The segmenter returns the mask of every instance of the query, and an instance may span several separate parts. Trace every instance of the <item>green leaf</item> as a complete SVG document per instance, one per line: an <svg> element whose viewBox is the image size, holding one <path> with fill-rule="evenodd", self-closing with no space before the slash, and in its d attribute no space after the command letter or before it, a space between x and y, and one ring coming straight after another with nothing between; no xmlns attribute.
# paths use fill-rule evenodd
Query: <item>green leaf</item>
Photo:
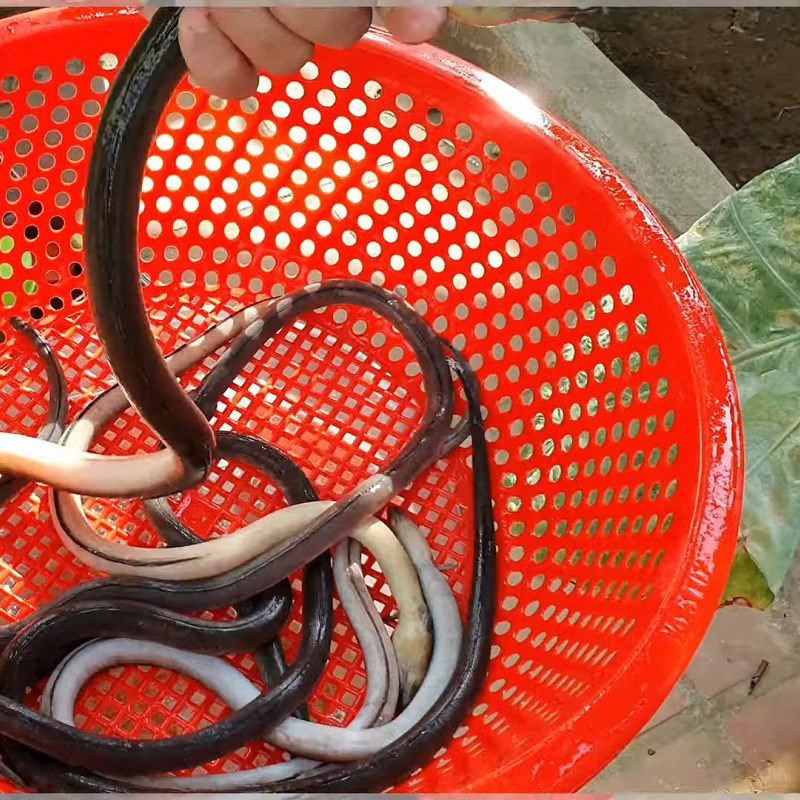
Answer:
<svg viewBox="0 0 800 800"><path fill-rule="evenodd" d="M762 610L766 609L774 600L775 596L767 585L763 575L744 548L739 548L736 553L729 580L723 595L723 604L741 603Z"/></svg>
<svg viewBox="0 0 800 800"><path fill-rule="evenodd" d="M753 596L741 595L754 605L763 604L766 594L752 573L757 569L772 596L777 595L795 556L800 535L800 155L758 177L700 219L678 242L710 297L726 337L735 368L743 412L747 458L744 505L740 545L749 557L739 554L730 580L736 591L751 591Z"/></svg>

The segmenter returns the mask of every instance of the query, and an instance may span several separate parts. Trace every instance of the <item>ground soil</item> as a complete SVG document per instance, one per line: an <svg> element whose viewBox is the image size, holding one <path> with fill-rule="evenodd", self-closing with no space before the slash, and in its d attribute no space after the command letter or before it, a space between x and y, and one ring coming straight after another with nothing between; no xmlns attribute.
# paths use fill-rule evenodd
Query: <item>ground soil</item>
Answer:
<svg viewBox="0 0 800 800"><path fill-rule="evenodd" d="M761 172L800 152L800 9L702 9L660 8L656 9L605 9L582 16L580 22L604 53L689 134L737 187Z"/></svg>

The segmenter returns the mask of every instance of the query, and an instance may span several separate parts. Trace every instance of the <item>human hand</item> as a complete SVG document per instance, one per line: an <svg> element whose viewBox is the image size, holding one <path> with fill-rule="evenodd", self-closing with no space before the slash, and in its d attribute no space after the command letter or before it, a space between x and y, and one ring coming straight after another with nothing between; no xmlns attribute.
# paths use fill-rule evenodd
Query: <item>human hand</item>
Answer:
<svg viewBox="0 0 800 800"><path fill-rule="evenodd" d="M372 8L324 8L279 6L270 8L185 7L179 22L179 41L188 68L195 80L212 94L231 99L240 99L255 93L259 71L280 75L296 73L313 55L316 44L341 50L356 44L368 30L372 20ZM446 19L446 9L427 7L383 8L380 13L386 28L400 41L412 44L424 42L435 35ZM142 11L150 18L156 9L149 7Z"/></svg>

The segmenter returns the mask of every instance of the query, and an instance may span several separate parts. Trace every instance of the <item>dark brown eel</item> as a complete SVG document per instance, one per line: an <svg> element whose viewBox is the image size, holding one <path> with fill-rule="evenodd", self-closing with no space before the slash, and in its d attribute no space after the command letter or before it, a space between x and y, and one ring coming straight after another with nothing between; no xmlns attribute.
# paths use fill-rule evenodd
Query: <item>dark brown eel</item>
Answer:
<svg viewBox="0 0 800 800"><path fill-rule="evenodd" d="M69 412L67 381L60 363L54 350L44 338L28 323L17 317L12 317L10 323L13 329L27 338L33 345L45 368L48 384L48 412L47 421L38 434L38 438L51 442L57 442L63 433ZM26 479L10 475L0 476L0 506L9 501L29 483Z"/></svg>
<svg viewBox="0 0 800 800"><path fill-rule="evenodd" d="M88 293L98 331L113 370L132 403L166 445L182 458L188 476L200 481L211 467L215 446L214 431L169 370L151 332L142 293L138 259L139 198L147 155L163 109L186 70L177 40L178 8L158 11L156 18L134 47L113 84L94 143L86 193L85 234Z"/></svg>
<svg viewBox="0 0 800 800"><path fill-rule="evenodd" d="M216 403L232 380L267 341L285 326L309 312L335 305L354 305L370 309L390 322L400 331L415 353L420 364L426 396L425 412L417 430L399 454L385 467L384 472L369 478L319 516L294 538L221 576L220 580L238 584L232 591L240 591L239 599L252 595L295 571L345 536L356 523L379 512L390 499L409 485L445 452L452 437L450 428L453 417L454 397L453 383L442 347L432 330L416 312L396 295L378 287L351 280L335 280L302 289L282 298L268 308L240 334L220 360L219 367L209 374L197 393L196 403L208 418L216 412ZM71 533L61 514L57 494L54 512L67 537ZM107 562L130 563L118 555L97 552ZM77 548L90 549L76 540Z"/></svg>

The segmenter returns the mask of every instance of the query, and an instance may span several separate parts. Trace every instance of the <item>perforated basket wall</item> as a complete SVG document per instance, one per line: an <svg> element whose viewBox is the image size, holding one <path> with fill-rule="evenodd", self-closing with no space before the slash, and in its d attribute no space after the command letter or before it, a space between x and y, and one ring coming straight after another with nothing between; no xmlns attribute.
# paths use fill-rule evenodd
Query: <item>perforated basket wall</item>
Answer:
<svg viewBox="0 0 800 800"><path fill-rule="evenodd" d="M322 279L349 276L387 286L410 300L436 329L466 351L482 380L493 463L501 584L491 672L479 701L447 750L400 788L411 791L575 790L587 781L637 733L677 681L715 612L738 528L741 436L733 379L719 331L704 295L662 227L621 177L578 136L502 83L431 48L404 49L375 34L349 54L322 51L294 79L262 79L257 95L240 103L215 99L186 83L174 97L153 146L142 194L139 253L152 322L165 353L245 303ZM92 142L108 87L143 23L133 12L45 11L0 23L0 301L3 429L36 433L46 413L46 388L41 365L6 323L14 314L31 318L56 346L69 374L73 412L112 381L84 298L82 194ZM370 315L340 308L312 316L283 333L229 391L216 421L276 442L307 469L324 497L336 498L386 461L411 434L424 402L414 361L391 330ZM221 702L188 679L151 668L128 668L99 675L80 696L78 722L88 728L138 737L165 736L212 721L227 713ZM91 573L66 553L50 524L45 492L36 488L2 511L2 614L17 619ZM471 519L468 449L431 469L401 500L423 527L464 608L469 587ZM183 498L178 510L199 531L220 534L280 506L280 495L248 469L220 463L208 483ZM341 612L328 673L314 694L313 713L323 721L345 724L352 718L366 684L361 655ZM88 502L94 523L109 536L157 546L137 503ZM132 414L107 431L100 449L117 454L155 446L155 439ZM266 763L281 756L264 744L255 743L207 768L220 770ZM390 624L393 606L380 573L370 564L369 579ZM290 655L299 629L295 620L285 634ZM233 660L255 678L251 658Z"/></svg>

